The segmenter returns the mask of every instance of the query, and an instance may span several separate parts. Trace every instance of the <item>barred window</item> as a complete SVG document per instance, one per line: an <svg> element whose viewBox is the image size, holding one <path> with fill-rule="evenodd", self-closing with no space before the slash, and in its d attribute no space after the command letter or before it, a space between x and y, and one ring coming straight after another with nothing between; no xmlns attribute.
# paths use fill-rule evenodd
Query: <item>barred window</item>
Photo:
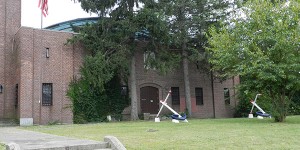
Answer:
<svg viewBox="0 0 300 150"><path fill-rule="evenodd" d="M228 88L224 88L224 96L225 104L229 105L230 103L230 92Z"/></svg>
<svg viewBox="0 0 300 150"><path fill-rule="evenodd" d="M51 106L52 104L53 94L53 90L52 83L43 83L42 86L42 105L45 106Z"/></svg>
<svg viewBox="0 0 300 150"><path fill-rule="evenodd" d="M195 89L195 93L196 101L196 105L203 105L203 89L198 87L196 88Z"/></svg>
<svg viewBox="0 0 300 150"><path fill-rule="evenodd" d="M171 87L171 91L172 105L180 105L180 98L179 91L179 87Z"/></svg>

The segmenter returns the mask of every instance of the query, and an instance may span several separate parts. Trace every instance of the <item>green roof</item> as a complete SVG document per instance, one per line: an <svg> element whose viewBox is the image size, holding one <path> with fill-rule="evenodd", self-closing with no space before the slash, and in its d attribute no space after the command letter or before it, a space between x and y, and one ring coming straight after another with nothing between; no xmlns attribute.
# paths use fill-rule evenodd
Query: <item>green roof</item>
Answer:
<svg viewBox="0 0 300 150"><path fill-rule="evenodd" d="M74 32L72 26L78 27L83 26L87 24L96 23L99 19L99 17L91 17L87 18L80 18L72 20L66 21L49 26L44 28L45 29L56 31L63 31L70 32ZM140 32L136 32L134 38L137 40L141 40L141 39L145 40L149 39L149 31L145 30L141 30Z"/></svg>
<svg viewBox="0 0 300 150"><path fill-rule="evenodd" d="M96 23L98 21L99 17L91 17L87 18L80 18L76 19L63 22L52 25L44 28L45 29L47 29L57 31L62 31L73 32L73 30L72 26L83 26L88 23L88 24L91 23Z"/></svg>

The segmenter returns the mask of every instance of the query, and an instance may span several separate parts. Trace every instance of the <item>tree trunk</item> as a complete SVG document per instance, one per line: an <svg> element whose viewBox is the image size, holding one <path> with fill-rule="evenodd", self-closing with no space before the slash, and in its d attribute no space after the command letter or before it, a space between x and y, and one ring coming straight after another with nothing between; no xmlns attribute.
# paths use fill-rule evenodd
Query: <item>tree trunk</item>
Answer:
<svg viewBox="0 0 300 150"><path fill-rule="evenodd" d="M286 107L287 103L284 89L281 89L279 92L277 91L268 90L270 91L269 94L270 92L270 97L272 97L273 101L273 112L272 117L274 117L276 123L277 122L284 122L287 115L287 109Z"/></svg>
<svg viewBox="0 0 300 150"><path fill-rule="evenodd" d="M137 96L136 81L136 77L135 73L136 75L135 57L134 53L131 59L130 77L130 83L131 87L130 85L131 97L131 120L136 120L140 119L138 117L138 113Z"/></svg>
<svg viewBox="0 0 300 150"><path fill-rule="evenodd" d="M281 89L281 92L279 97L278 95L279 101L279 109L278 107L279 116L275 118L275 121L282 122L284 122L287 115L287 106L286 108L287 104L286 99L286 94L284 89Z"/></svg>
<svg viewBox="0 0 300 150"><path fill-rule="evenodd" d="M188 113L187 115L191 117L192 115L192 111L191 100L190 91L189 74L188 64L188 60L187 56L188 56L186 49L187 51L187 41L188 43L187 36L187 32L185 29L186 20L185 15L185 6L184 1L181 1L180 4L181 7L179 8L180 10L178 16L179 28L181 35L182 41L181 45L182 50L182 54L183 60L182 59L183 67L184 83L185 97L187 113Z"/></svg>
<svg viewBox="0 0 300 150"><path fill-rule="evenodd" d="M182 50L183 59L183 68L184 80L185 96L186 103L186 107L188 111L188 114L191 118L192 114L192 110L191 99L190 90L189 73L188 64L187 53L185 49L186 45L184 42L183 47L183 52Z"/></svg>

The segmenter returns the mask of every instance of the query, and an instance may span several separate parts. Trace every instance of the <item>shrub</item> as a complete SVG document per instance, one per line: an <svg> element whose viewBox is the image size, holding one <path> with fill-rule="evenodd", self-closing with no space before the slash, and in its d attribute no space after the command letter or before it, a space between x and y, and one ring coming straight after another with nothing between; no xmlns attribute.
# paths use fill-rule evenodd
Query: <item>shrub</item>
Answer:
<svg viewBox="0 0 300 150"><path fill-rule="evenodd" d="M265 94L264 93L266 92L261 91L259 92L255 90L250 90L254 88L249 88L247 85L241 84L239 88L238 89L238 99L240 100L238 104L235 109L234 117L248 117L252 107L252 105L250 102L250 101L255 99L256 94L261 94L263 95L259 96L256 103L267 113L272 114L273 112L272 103L272 99ZM255 114L255 112L259 111L255 106L252 113Z"/></svg>
<svg viewBox="0 0 300 150"><path fill-rule="evenodd" d="M300 115L300 91L298 91L297 94L295 94L291 101L288 111L289 115Z"/></svg>
<svg viewBox="0 0 300 150"><path fill-rule="evenodd" d="M73 120L74 123L78 123L97 122L105 121L107 115L118 116L122 113L123 109L128 105L129 98L127 97L121 96L120 86L120 82L118 78L114 76L114 78L104 85L104 90L101 90L99 87L90 85L88 81L81 79L77 80L75 79L70 83L68 92L67 94L70 98L72 102ZM122 117L117 117L120 119Z"/></svg>

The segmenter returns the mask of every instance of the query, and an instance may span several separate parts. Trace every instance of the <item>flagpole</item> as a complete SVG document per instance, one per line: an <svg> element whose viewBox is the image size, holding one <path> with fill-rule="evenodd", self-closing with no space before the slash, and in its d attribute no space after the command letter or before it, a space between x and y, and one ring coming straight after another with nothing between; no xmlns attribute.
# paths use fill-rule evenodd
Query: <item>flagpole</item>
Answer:
<svg viewBox="0 0 300 150"><path fill-rule="evenodd" d="M43 29L43 14L41 9L41 29Z"/></svg>

